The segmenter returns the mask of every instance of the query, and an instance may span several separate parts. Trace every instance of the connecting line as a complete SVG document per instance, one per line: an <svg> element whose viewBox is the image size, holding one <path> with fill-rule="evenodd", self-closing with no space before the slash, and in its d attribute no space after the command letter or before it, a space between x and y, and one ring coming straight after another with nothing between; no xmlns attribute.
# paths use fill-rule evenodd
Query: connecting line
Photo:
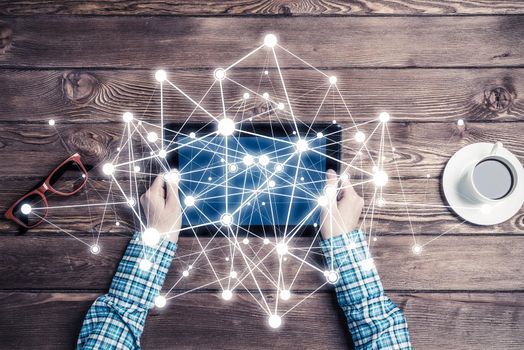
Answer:
<svg viewBox="0 0 524 350"><path fill-rule="evenodd" d="M223 70L227 72L229 70L249 57L260 50L260 49L264 47L265 45L263 44L250 52L246 55L241 58L229 66L225 69Z"/></svg>
<svg viewBox="0 0 524 350"><path fill-rule="evenodd" d="M51 225L56 228L60 231L65 233L75 239L79 241L89 247L90 247L90 245L84 241L67 231L61 228L55 224L51 222L45 218L35 213L35 217L36 216L45 222Z"/></svg>
<svg viewBox="0 0 524 350"><path fill-rule="evenodd" d="M213 119L218 122L218 119L204 108L197 102L189 96L182 90L174 84L169 80L166 80L169 84L185 97L189 100L202 111L212 118Z"/></svg>
<svg viewBox="0 0 524 350"><path fill-rule="evenodd" d="M105 203L85 204L73 205L61 206L41 207L33 207L32 210L37 210L54 209L71 208L86 207L101 206L114 205L123 204L127 204L127 202L113 202L111 203Z"/></svg>
<svg viewBox="0 0 524 350"><path fill-rule="evenodd" d="M288 105L297 134L298 137L300 137L299 129L298 128L295 117L290 99L287 90L283 76L280 67L274 48L271 48L275 62L279 75L281 82L286 98Z"/></svg>
<svg viewBox="0 0 524 350"><path fill-rule="evenodd" d="M308 299L313 295L319 290L325 286L328 282L326 281L321 285L309 294L296 304L284 313L281 317L283 317L289 313L301 304Z"/></svg>
<svg viewBox="0 0 524 350"><path fill-rule="evenodd" d="M212 281L208 283L198 287L185 291L179 294L177 294L165 299L167 300L176 299L174 298L180 297L184 295L209 286L218 282L219 283L223 280L227 278L228 277L224 277L215 281Z"/></svg>
<svg viewBox="0 0 524 350"><path fill-rule="evenodd" d="M277 45L278 47L284 51L300 61L305 64L319 73L320 73L326 77L327 78L329 78L329 76L322 71L312 65L298 56L294 54L290 51L288 50L284 47L278 44Z"/></svg>

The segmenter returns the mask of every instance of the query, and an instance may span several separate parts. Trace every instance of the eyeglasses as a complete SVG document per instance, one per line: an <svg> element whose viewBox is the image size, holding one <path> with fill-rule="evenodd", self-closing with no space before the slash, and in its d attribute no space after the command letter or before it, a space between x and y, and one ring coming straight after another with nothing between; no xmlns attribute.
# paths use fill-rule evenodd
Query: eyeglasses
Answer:
<svg viewBox="0 0 524 350"><path fill-rule="evenodd" d="M6 218L15 222L19 225L27 229L32 228L40 224L47 217L48 209L48 202L45 193L49 192L61 196L72 196L81 190L87 182L88 178L88 173L81 161L79 153L77 153L65 160L49 174L43 183L20 198L9 208L5 214Z"/></svg>

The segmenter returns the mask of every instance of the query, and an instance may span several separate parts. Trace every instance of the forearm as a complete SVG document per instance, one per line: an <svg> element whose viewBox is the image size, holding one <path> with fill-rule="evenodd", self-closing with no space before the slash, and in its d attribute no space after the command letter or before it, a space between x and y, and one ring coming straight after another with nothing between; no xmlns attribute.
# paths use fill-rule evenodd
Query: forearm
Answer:
<svg viewBox="0 0 524 350"><path fill-rule="evenodd" d="M82 349L102 348L109 347L117 343L121 343L129 348L139 349L139 340L142 333L148 309L153 306L155 297L159 294L176 250L176 244L168 241L163 241L156 247L148 247L143 245L138 232L132 238L121 261L114 277L108 294L99 297L93 304L87 314L78 339L77 348ZM143 259L149 260L151 264L147 271L142 269L140 264Z"/></svg>
<svg viewBox="0 0 524 350"><path fill-rule="evenodd" d="M345 234L321 241L321 246L326 257L329 269L336 271L339 277L335 285L338 301L348 320L348 326L356 349L411 349L408 332L407 323L400 309L385 295L378 273L370 256L364 234L360 231L355 230Z"/></svg>

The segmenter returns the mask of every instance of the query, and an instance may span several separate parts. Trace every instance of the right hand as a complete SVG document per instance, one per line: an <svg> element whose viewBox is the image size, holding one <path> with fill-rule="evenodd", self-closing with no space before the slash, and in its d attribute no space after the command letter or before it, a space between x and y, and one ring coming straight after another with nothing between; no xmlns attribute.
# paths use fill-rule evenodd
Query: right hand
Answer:
<svg viewBox="0 0 524 350"><path fill-rule="evenodd" d="M337 191L338 180L336 172L332 170L328 170L326 175L327 177L325 193L328 199L328 204L321 209L321 232L323 239L327 239L347 233L358 228L359 220L364 204L363 199L356 193L349 180L343 181L339 191Z"/></svg>

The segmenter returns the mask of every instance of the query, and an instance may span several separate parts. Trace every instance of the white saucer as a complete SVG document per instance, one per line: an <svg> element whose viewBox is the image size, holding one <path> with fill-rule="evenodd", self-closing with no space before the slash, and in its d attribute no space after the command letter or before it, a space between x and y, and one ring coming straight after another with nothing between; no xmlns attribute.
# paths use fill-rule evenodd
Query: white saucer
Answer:
<svg viewBox="0 0 524 350"><path fill-rule="evenodd" d="M488 156L493 148L494 144L490 143L476 143L464 147L455 153L447 163L443 175L442 184L445 197L454 212L467 221L474 224L481 225L493 225L501 223L513 217L521 208L524 203L524 170L521 163L511 152L504 148L500 149L499 154L503 156L511 162L517 172L517 176L520 180L511 194L507 197L493 204L486 205L477 201L463 191L459 183L465 174L468 168L484 157Z"/></svg>

